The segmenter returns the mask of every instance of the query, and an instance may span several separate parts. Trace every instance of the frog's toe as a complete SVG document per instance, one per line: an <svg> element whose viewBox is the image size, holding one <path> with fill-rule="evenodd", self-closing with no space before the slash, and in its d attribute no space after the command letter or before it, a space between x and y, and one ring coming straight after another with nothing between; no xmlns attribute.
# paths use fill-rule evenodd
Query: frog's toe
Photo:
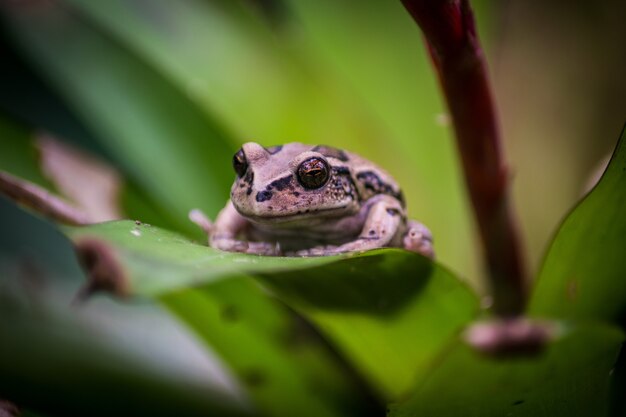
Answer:
<svg viewBox="0 0 626 417"><path fill-rule="evenodd" d="M409 224L409 228L403 239L403 247L408 250L418 253L429 258L434 259L433 239L430 230L422 224L417 222L411 221Z"/></svg>
<svg viewBox="0 0 626 417"><path fill-rule="evenodd" d="M262 242L248 242L248 247L246 253L262 255L267 256L280 256L282 253L280 247L278 243Z"/></svg>
<svg viewBox="0 0 626 417"><path fill-rule="evenodd" d="M333 250L337 247L330 245L326 246L319 246L300 250L286 254L289 256L312 257L313 256L325 256L334 254Z"/></svg>
<svg viewBox="0 0 626 417"><path fill-rule="evenodd" d="M210 247L230 252L235 252L268 256L280 256L282 253L280 247L277 243L263 242L257 242L242 240L238 240L220 236L214 236L211 241Z"/></svg>

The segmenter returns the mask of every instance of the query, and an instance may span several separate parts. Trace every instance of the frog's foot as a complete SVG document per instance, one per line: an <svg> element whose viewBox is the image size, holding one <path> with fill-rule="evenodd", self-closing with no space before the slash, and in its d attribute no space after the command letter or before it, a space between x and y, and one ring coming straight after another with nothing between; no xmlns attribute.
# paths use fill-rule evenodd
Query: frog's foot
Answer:
<svg viewBox="0 0 626 417"><path fill-rule="evenodd" d="M212 235L210 242L210 246L224 251L245 253L250 254L255 254L267 256L278 256L282 255L279 243L261 242L238 240L228 236Z"/></svg>
<svg viewBox="0 0 626 417"><path fill-rule="evenodd" d="M408 230L403 239L403 247L408 250L418 253L429 258L434 259L433 239L431 233L427 227L420 223L412 220L408 222Z"/></svg>

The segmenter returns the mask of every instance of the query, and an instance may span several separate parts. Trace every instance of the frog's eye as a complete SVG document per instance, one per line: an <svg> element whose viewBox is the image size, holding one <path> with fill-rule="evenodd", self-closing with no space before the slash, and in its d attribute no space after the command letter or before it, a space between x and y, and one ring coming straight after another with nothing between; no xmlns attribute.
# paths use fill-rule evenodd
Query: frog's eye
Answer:
<svg viewBox="0 0 626 417"><path fill-rule="evenodd" d="M324 159L317 157L313 157L302 162L297 169L297 176L299 181L304 188L311 189L316 189L321 187L329 180L329 168L327 163Z"/></svg>
<svg viewBox="0 0 626 417"><path fill-rule="evenodd" d="M235 171L239 177L243 177L248 167L248 163L246 159L245 155L242 149L241 149L234 155L233 160L233 167Z"/></svg>

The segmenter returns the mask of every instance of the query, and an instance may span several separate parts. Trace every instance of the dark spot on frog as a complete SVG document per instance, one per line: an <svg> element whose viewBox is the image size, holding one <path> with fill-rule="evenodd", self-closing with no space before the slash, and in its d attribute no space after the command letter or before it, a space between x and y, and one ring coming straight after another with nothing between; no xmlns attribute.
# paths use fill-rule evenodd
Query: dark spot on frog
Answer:
<svg viewBox="0 0 626 417"><path fill-rule="evenodd" d="M526 401L522 400L518 400L516 401L511 405L515 406L523 404Z"/></svg>
<svg viewBox="0 0 626 417"><path fill-rule="evenodd" d="M405 204L404 197L401 191L395 191L392 186L382 181L378 175L372 171L365 171L357 174L356 179L362 184L365 189L370 191L376 194L386 194L398 199L401 203L403 207Z"/></svg>
<svg viewBox="0 0 626 417"><path fill-rule="evenodd" d="M266 381L266 377L264 373L260 370L256 369L252 369L245 372L244 377L245 384L251 387L257 387L263 385Z"/></svg>
<svg viewBox="0 0 626 417"><path fill-rule="evenodd" d="M246 185L244 183L240 183L239 186L240 188L244 188Z"/></svg>
<svg viewBox="0 0 626 417"><path fill-rule="evenodd" d="M396 198L400 201L402 206L405 207L406 207L406 204L404 195L401 189L396 195Z"/></svg>
<svg viewBox="0 0 626 417"><path fill-rule="evenodd" d="M249 186L246 192L247 195L250 195L252 192L252 188L253 187Z"/></svg>
<svg viewBox="0 0 626 417"><path fill-rule="evenodd" d="M371 236L373 236L375 234L375 230L369 230L368 234Z"/></svg>
<svg viewBox="0 0 626 417"><path fill-rule="evenodd" d="M344 162L348 161L348 156L344 151L331 146L323 145L318 145L311 150L314 152L318 152L326 157L330 157L335 158Z"/></svg>
<svg viewBox="0 0 626 417"><path fill-rule="evenodd" d="M296 197L299 197L300 195L300 193L296 191L295 191L291 193L293 194L292 195Z"/></svg>
<svg viewBox="0 0 626 417"><path fill-rule="evenodd" d="M268 206L268 210L271 211L273 211L273 206Z"/></svg>
<svg viewBox="0 0 626 417"><path fill-rule="evenodd" d="M271 199L273 195L274 194L270 191L261 191L256 194L256 201L259 202L263 202Z"/></svg>
<svg viewBox="0 0 626 417"><path fill-rule="evenodd" d="M387 208L386 211L389 215L394 216L401 214L397 208Z"/></svg>
<svg viewBox="0 0 626 417"><path fill-rule="evenodd" d="M221 318L225 321L233 322L238 320L239 318L239 314L235 306L231 305L228 305L223 308L221 312Z"/></svg>
<svg viewBox="0 0 626 417"><path fill-rule="evenodd" d="M289 187L292 183L293 177L293 175L289 175L282 178L275 180L272 182L267 186L267 190L272 190L270 189L274 188L279 191L282 191Z"/></svg>
<svg viewBox="0 0 626 417"><path fill-rule="evenodd" d="M266 151L272 155L273 155L281 151L283 147L283 145L275 145L277 146L273 146L266 148Z"/></svg>
<svg viewBox="0 0 626 417"><path fill-rule="evenodd" d="M350 175L350 171L348 167L340 166L333 168L334 173L338 175Z"/></svg>

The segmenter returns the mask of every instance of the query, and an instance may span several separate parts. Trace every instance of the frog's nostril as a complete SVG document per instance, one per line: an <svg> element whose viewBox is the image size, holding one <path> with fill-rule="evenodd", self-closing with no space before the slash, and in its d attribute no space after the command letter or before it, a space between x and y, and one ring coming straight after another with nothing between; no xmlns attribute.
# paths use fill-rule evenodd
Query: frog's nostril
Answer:
<svg viewBox="0 0 626 417"><path fill-rule="evenodd" d="M273 194L271 191L261 191L256 194L256 201L259 202L263 202L271 199Z"/></svg>

